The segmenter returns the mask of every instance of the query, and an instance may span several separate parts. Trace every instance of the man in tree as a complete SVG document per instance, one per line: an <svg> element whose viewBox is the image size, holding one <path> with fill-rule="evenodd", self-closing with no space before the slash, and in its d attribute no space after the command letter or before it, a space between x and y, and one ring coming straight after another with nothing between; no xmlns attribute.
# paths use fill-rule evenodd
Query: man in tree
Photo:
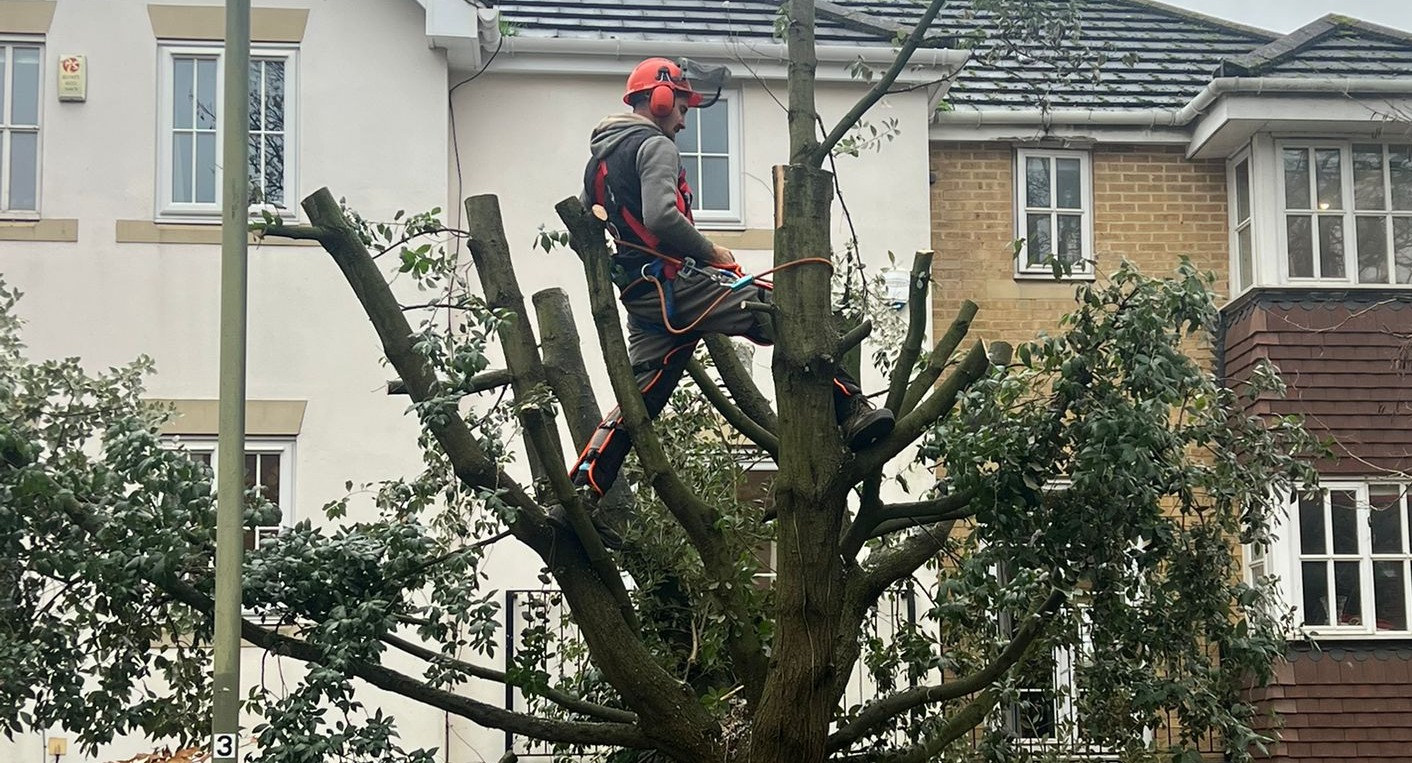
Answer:
<svg viewBox="0 0 1412 763"><path fill-rule="evenodd" d="M675 135L685 128L688 109L707 107L719 98L719 89L709 104L693 87L681 65L666 58L650 58L637 65L629 76L623 101L633 108L630 113L609 115L593 131L582 202L605 209L617 247L612 273L629 316L629 355L651 417L662 411L702 335L713 333L741 336L761 345L773 344L773 329L767 313L744 309L747 302L769 302L769 290L743 274L731 251L711 242L694 227L691 192L675 142ZM602 496L612 485L631 444L616 407L607 414L572 469L573 480ZM833 384L835 414L849 449L860 451L893 431L894 417L889 409L872 407L853 378L840 372Z"/></svg>

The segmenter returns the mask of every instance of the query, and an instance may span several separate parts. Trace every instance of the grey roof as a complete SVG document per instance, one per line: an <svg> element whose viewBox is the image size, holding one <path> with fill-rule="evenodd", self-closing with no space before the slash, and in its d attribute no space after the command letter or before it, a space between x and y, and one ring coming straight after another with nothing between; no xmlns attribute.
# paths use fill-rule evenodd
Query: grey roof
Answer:
<svg viewBox="0 0 1412 763"><path fill-rule="evenodd" d="M1003 108L1035 107L1041 97L1052 108L1122 108L1181 107L1209 82L1222 57L1244 53L1275 39L1275 34L1153 2L1137 0L1079 0L1077 4L1080 25L1075 41L1104 59L1096 82L1089 71L1072 71L1067 79L1061 78L1055 66L1043 60L1043 52L1036 58L1010 52L991 62L979 58L989 43L982 42L976 60L966 66L948 94L949 102L956 107ZM963 37L972 32L994 32L993 14L976 11L972 2L947 2L933 27ZM919 5L911 0L848 0L848 4L886 18L914 19L920 16Z"/></svg>
<svg viewBox="0 0 1412 763"><path fill-rule="evenodd" d="M613 39L652 40L667 43L678 41L725 41L731 39L759 42L771 42L781 5L777 0L496 0L491 3L514 28L516 35L539 38ZM862 31L856 21L835 20L820 12L816 35L818 43L875 45L891 37L882 30Z"/></svg>
<svg viewBox="0 0 1412 763"><path fill-rule="evenodd" d="M993 57L984 55L992 43L982 42L947 94L953 107L1033 108L1042 102L1052 108L1132 109L1182 107L1217 75L1254 74L1269 76L1412 76L1412 35L1332 15L1285 37L1148 0L1076 0L1080 23L1074 41L1103 58L1096 81L1088 70L1072 70L1064 77L1042 51L1007 51L997 47ZM667 55L673 41L771 41L780 11L781 0L479 0L498 9L520 36L543 38L660 40ZM899 30L910 29L927 5L919 0L819 0L817 39L821 44L892 46ZM995 33L997 26L991 13L977 9L978 0L950 0L933 23L931 44L953 44ZM1033 0L1063 6L1068 0Z"/></svg>
<svg viewBox="0 0 1412 763"><path fill-rule="evenodd" d="M1340 76L1375 77L1412 76L1412 34L1334 14L1330 14L1247 54L1228 58L1219 72L1226 76L1246 76L1250 75L1287 77Z"/></svg>

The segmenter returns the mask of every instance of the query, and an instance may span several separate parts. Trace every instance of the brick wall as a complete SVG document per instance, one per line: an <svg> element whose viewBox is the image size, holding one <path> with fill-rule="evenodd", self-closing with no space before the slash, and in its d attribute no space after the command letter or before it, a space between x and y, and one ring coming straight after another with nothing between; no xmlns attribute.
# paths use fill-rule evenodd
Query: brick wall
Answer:
<svg viewBox="0 0 1412 763"><path fill-rule="evenodd" d="M975 143L934 146L931 155L937 182L932 186L932 246L936 251L934 273L938 284L934 307L938 335L946 329L963 299L971 299L981 307L972 329L973 337L1021 342L1054 328L1059 317L1073 308L1073 286L1048 280L1015 280L1012 243L1016 236L1014 217L1014 152L1008 145ZM1215 287L1224 292L1228 257L1226 185L1223 161L1186 161L1180 148L1097 146L1092 153L1094 247L1100 272L1110 272L1125 256L1151 275L1170 275L1183 253L1204 270L1212 270L1222 277Z"/></svg>

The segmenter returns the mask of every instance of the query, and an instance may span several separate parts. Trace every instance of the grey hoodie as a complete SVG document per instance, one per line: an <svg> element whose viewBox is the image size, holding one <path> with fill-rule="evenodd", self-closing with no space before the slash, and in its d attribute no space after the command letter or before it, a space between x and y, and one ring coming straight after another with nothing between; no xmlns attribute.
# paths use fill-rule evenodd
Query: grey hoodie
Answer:
<svg viewBox="0 0 1412 763"><path fill-rule="evenodd" d="M677 182L681 167L680 155L673 139L667 135L650 119L634 113L607 116L593 130L590 144L593 160L597 162L627 137L643 130L651 131L653 135L642 142L636 160L641 185L644 223L648 230L659 238L664 251L681 257L692 257L704 262L712 261L714 247L676 207ZM585 190L579 198L586 206L591 203Z"/></svg>

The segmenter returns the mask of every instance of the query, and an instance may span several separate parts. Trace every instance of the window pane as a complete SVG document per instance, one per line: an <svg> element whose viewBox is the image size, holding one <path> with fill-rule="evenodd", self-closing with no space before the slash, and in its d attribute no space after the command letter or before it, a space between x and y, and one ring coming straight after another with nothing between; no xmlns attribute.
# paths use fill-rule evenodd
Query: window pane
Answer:
<svg viewBox="0 0 1412 763"><path fill-rule="evenodd" d="M253 205L266 203L264 183L264 169L263 150L264 142L260 134L250 134L247 141L247 152L248 177L250 197L249 203Z"/></svg>
<svg viewBox="0 0 1412 763"><path fill-rule="evenodd" d="M285 126L285 91L286 63L282 61L265 61L264 66L264 115L265 129L273 131L283 131Z"/></svg>
<svg viewBox="0 0 1412 763"><path fill-rule="evenodd" d="M1027 241L1028 265L1040 265L1052 254L1051 233L1051 215L1044 213L1033 213L1028 215L1028 234Z"/></svg>
<svg viewBox="0 0 1412 763"><path fill-rule="evenodd" d="M1387 217L1357 216L1356 223L1358 270L1358 280L1362 283L1388 283L1387 232Z"/></svg>
<svg viewBox="0 0 1412 763"><path fill-rule="evenodd" d="M264 142L264 187L264 202L283 205L285 199L284 175L285 165L285 144L283 135L266 135Z"/></svg>
<svg viewBox="0 0 1412 763"><path fill-rule="evenodd" d="M196 96L195 91L195 59L187 58L174 58L173 63L173 103L172 126L178 129L189 129L193 127L193 115Z"/></svg>
<svg viewBox="0 0 1412 763"><path fill-rule="evenodd" d="M1049 159L1045 157L1026 157L1026 207L1049 207L1051 203Z"/></svg>
<svg viewBox="0 0 1412 763"><path fill-rule="evenodd" d="M1388 158L1390 170L1392 208L1399 210L1412 210L1412 145L1389 146L1389 154Z"/></svg>
<svg viewBox="0 0 1412 763"><path fill-rule="evenodd" d="M39 49L31 47L14 47L13 52L12 108L11 123L16 125L37 126L39 122L39 92L40 60Z"/></svg>
<svg viewBox="0 0 1412 763"><path fill-rule="evenodd" d="M1073 158L1058 158L1055 162L1057 207L1067 209L1082 209L1082 185L1080 168L1081 164L1079 159Z"/></svg>
<svg viewBox="0 0 1412 763"><path fill-rule="evenodd" d="M193 184L193 173L194 137L192 133L177 133L173 136L172 157L172 202L189 203L194 201Z"/></svg>
<svg viewBox="0 0 1412 763"><path fill-rule="evenodd" d="M684 128L674 138L680 152L684 154L692 154L699 153L699 124L701 109L690 109L684 122Z"/></svg>
<svg viewBox="0 0 1412 763"><path fill-rule="evenodd" d="M1235 166L1236 216L1238 223L1250 217L1249 161L1243 160Z"/></svg>
<svg viewBox="0 0 1412 763"><path fill-rule="evenodd" d="M1359 554L1359 547L1357 533L1357 519L1356 494L1350 491L1330 491L1332 542L1333 554Z"/></svg>
<svg viewBox="0 0 1412 763"><path fill-rule="evenodd" d="M1381 145L1357 145L1353 145L1354 204L1356 209L1377 210L1386 209L1384 189L1383 152Z"/></svg>
<svg viewBox="0 0 1412 763"><path fill-rule="evenodd" d="M1373 582L1374 586L1376 626L1378 630L1407 630L1405 582L1406 563L1401 561L1374 561L1373 566Z"/></svg>
<svg viewBox="0 0 1412 763"><path fill-rule="evenodd" d="M1302 210L1311 208L1309 189L1310 185L1307 149L1284 149L1283 154L1284 162L1285 208Z"/></svg>
<svg viewBox="0 0 1412 763"><path fill-rule="evenodd" d="M262 495L269 501L278 505L280 497L280 455L276 453L260 454L259 463L259 477Z"/></svg>
<svg viewBox="0 0 1412 763"><path fill-rule="evenodd" d="M1301 497L1299 502L1300 544L1301 554L1326 554L1325 528L1324 521L1324 504L1322 495L1316 494L1308 497Z"/></svg>
<svg viewBox="0 0 1412 763"><path fill-rule="evenodd" d="M7 70L7 49L0 45L0 84L4 84ZM3 121L3 115L6 113L4 109L6 103L5 96L6 98L5 88L0 85L0 121Z"/></svg>
<svg viewBox="0 0 1412 763"><path fill-rule="evenodd" d="M13 131L11 135L9 192L8 208L12 210L37 210L37 200L36 196L38 137L38 133Z"/></svg>
<svg viewBox="0 0 1412 763"><path fill-rule="evenodd" d="M216 82L217 62L213 59L196 59L196 126L200 129L216 129L216 106L217 91Z"/></svg>
<svg viewBox="0 0 1412 763"><path fill-rule="evenodd" d="M1341 151L1337 149L1315 149L1315 155L1318 209L1325 210L1343 208L1341 193Z"/></svg>
<svg viewBox="0 0 1412 763"><path fill-rule="evenodd" d="M196 150L195 179L195 202L200 203L216 203L216 134L209 132L203 132L195 134Z"/></svg>
<svg viewBox="0 0 1412 763"><path fill-rule="evenodd" d="M1359 561L1334 562L1334 579L1335 613L1337 617L1337 624L1346 625L1362 625L1361 593Z"/></svg>
<svg viewBox="0 0 1412 763"><path fill-rule="evenodd" d="M261 130L263 126L263 106L264 96L262 87L263 75L263 62L257 61L251 61L248 78L248 108L249 130L254 133Z"/></svg>
<svg viewBox="0 0 1412 763"><path fill-rule="evenodd" d="M729 160L725 157L705 157L701 160L702 168L702 187L697 194L701 210L728 210L730 206L729 189Z"/></svg>
<svg viewBox="0 0 1412 763"><path fill-rule="evenodd" d="M1370 523L1372 552L1376 554L1391 553L1399 553L1403 551L1401 492L1398 486L1371 486L1369 491L1370 497Z"/></svg>
<svg viewBox="0 0 1412 763"><path fill-rule="evenodd" d="M719 101L710 108L699 110L701 152L706 153L728 154L728 126L726 101Z"/></svg>
<svg viewBox="0 0 1412 763"><path fill-rule="evenodd" d="M1397 271L1397 282L1403 284L1412 282L1412 218L1404 217L1393 217L1393 226L1394 263Z"/></svg>
<svg viewBox="0 0 1412 763"><path fill-rule="evenodd" d="M1057 241L1059 258L1066 263L1075 264L1080 263L1083 254L1082 241L1082 215L1057 215Z"/></svg>
<svg viewBox="0 0 1412 763"><path fill-rule="evenodd" d="M1240 289L1248 288L1253 283L1253 265L1252 232L1249 225L1238 232L1237 238L1239 269L1237 282Z"/></svg>
<svg viewBox="0 0 1412 763"><path fill-rule="evenodd" d="M1328 598L1327 567L1325 562L1305 562L1301 564L1303 600L1303 622L1307 625L1325 625L1330 624L1327 602Z"/></svg>
<svg viewBox="0 0 1412 763"><path fill-rule="evenodd" d="M1311 217L1306 215L1297 216L1293 215L1287 217L1287 236L1289 276L1299 278L1309 278L1314 276L1313 259L1313 247L1311 231Z"/></svg>
<svg viewBox="0 0 1412 763"><path fill-rule="evenodd" d="M1341 278L1345 276L1344 228L1342 216L1319 216L1320 257L1320 275L1324 278Z"/></svg>

